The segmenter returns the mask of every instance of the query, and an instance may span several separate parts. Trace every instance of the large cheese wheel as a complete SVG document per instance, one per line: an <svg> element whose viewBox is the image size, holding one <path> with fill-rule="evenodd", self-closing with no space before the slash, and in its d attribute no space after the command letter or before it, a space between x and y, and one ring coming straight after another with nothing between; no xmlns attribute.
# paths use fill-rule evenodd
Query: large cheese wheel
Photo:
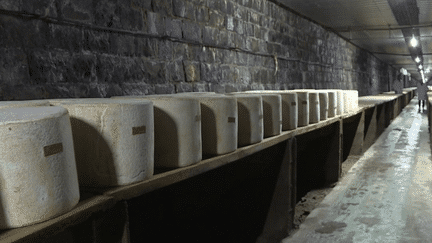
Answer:
<svg viewBox="0 0 432 243"><path fill-rule="evenodd" d="M0 101L0 109L7 108L30 107L47 106L49 106L49 102L46 100L26 100L24 101Z"/></svg>
<svg viewBox="0 0 432 243"><path fill-rule="evenodd" d="M246 91L243 93L258 94L277 94L281 96L282 108L282 129L283 131L296 129L298 125L298 100L297 93L293 91L283 90L255 90L253 91Z"/></svg>
<svg viewBox="0 0 432 243"><path fill-rule="evenodd" d="M183 97L175 95L152 95L140 97L131 97L127 96L121 97L113 97L113 99L127 99L150 100L154 103L155 141L155 166L172 168L183 167L197 163L202 160L201 120L200 104L198 100L185 96Z"/></svg>
<svg viewBox="0 0 432 243"><path fill-rule="evenodd" d="M309 92L309 121L311 124L314 123L318 123L320 120L320 106L319 93L317 92Z"/></svg>
<svg viewBox="0 0 432 243"><path fill-rule="evenodd" d="M328 117L331 118L336 116L337 114L337 92L335 91L328 91L326 90L328 94L329 103L328 104L329 108L328 109Z"/></svg>
<svg viewBox="0 0 432 243"><path fill-rule="evenodd" d="M319 95L320 111L320 120L322 121L328 119L329 101L329 96L327 92L323 91L319 91Z"/></svg>
<svg viewBox="0 0 432 243"><path fill-rule="evenodd" d="M1 207L0 214L0 228L4 229L24 226L50 219L62 214L73 208L79 202L79 190L72 135L71 126L67 110L61 107L47 107L25 107L0 109L0 203Z"/></svg>
<svg viewBox="0 0 432 243"><path fill-rule="evenodd" d="M309 125L310 118L309 117L309 109L310 111L309 104L309 92L305 91L296 91L298 98L298 126L300 127Z"/></svg>
<svg viewBox="0 0 432 243"><path fill-rule="evenodd" d="M262 96L255 94L239 94L231 93L227 96L233 96L237 99L238 111L238 146L240 147L257 143L263 141L264 132L263 117L263 113Z"/></svg>
<svg viewBox="0 0 432 243"><path fill-rule="evenodd" d="M77 99L49 100L52 105L62 106L68 110L70 114L79 179L80 185L91 187L101 187L125 185L151 178L154 171L154 140L153 103L149 101L121 100L97 98Z"/></svg>
<svg viewBox="0 0 432 243"><path fill-rule="evenodd" d="M282 105L281 96L277 94L263 93L261 94L263 105L263 110L264 120L263 118L264 126L264 138L273 136L278 135L282 132Z"/></svg>
<svg viewBox="0 0 432 243"><path fill-rule="evenodd" d="M237 102L235 98L219 94L211 93L202 93L196 94L194 93L183 93L179 96L185 96L196 99L200 102L201 112L202 151L204 155L220 155L235 151L237 149L238 131L238 113Z"/></svg>

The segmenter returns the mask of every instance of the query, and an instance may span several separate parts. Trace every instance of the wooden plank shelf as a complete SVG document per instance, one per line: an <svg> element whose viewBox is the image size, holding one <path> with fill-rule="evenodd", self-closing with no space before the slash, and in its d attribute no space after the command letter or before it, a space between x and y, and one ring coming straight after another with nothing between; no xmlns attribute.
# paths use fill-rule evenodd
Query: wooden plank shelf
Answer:
<svg viewBox="0 0 432 243"><path fill-rule="evenodd" d="M85 221L87 219L94 213L106 210L114 206L116 202L114 198L101 195L87 195L88 198L85 198L78 203L72 210L64 214L50 220L32 225L13 229L0 231L0 242L38 242L38 240L42 240L46 237L62 231L67 228Z"/></svg>

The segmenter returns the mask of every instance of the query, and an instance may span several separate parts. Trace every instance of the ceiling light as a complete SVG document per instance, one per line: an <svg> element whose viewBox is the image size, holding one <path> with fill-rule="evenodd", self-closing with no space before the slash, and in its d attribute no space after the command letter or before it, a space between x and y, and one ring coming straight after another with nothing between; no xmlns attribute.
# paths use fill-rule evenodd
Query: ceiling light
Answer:
<svg viewBox="0 0 432 243"><path fill-rule="evenodd" d="M412 47L416 47L418 45L418 41L417 40L414 36L413 34L412 40L411 38L410 43Z"/></svg>
<svg viewBox="0 0 432 243"><path fill-rule="evenodd" d="M418 65L420 66L418 67L420 70L424 68L423 67L422 65Z"/></svg>
<svg viewBox="0 0 432 243"><path fill-rule="evenodd" d="M421 61L419 57L416 57L415 60L418 64L420 61Z"/></svg>

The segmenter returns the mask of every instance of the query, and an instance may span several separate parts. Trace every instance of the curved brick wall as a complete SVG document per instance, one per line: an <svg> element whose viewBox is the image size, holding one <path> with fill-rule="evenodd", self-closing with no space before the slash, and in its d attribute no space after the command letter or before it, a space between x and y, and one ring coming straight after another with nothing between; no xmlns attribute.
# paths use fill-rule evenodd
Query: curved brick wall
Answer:
<svg viewBox="0 0 432 243"><path fill-rule="evenodd" d="M333 88L358 89L360 96L388 91L396 72L388 65L323 28L270 1L264 0L135 0L43 0L39 1L3 0L0 4L0 88L0 100L76 97L109 97L115 95L129 95L194 91L208 91L225 92L254 89Z"/></svg>

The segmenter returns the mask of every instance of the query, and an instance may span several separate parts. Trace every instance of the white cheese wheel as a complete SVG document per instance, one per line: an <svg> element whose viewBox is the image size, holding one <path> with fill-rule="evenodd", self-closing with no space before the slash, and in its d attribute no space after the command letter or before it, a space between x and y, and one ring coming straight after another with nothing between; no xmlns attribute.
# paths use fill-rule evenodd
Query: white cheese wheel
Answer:
<svg viewBox="0 0 432 243"><path fill-rule="evenodd" d="M243 93L258 94L277 94L281 96L282 106L282 129L283 131L296 129L298 125L298 99L296 91L280 90L255 90L253 91L246 91Z"/></svg>
<svg viewBox="0 0 432 243"><path fill-rule="evenodd" d="M73 208L79 201L79 190L72 135L71 126L67 110L61 107L47 107L28 107L0 109L0 203L1 207L0 216L0 228L5 229L25 226L50 219L67 212Z"/></svg>
<svg viewBox="0 0 432 243"><path fill-rule="evenodd" d="M264 120L263 118L264 126L264 136L265 138L278 135L282 132L282 103L281 96L277 94L262 93L261 95L263 104L263 110Z"/></svg>
<svg viewBox="0 0 432 243"><path fill-rule="evenodd" d="M328 94L329 103L328 104L329 108L328 109L328 117L331 118L336 116L337 114L337 92L335 91L328 91L326 90Z"/></svg>
<svg viewBox="0 0 432 243"><path fill-rule="evenodd" d="M219 155L229 153L237 150L238 132L238 111L236 98L223 95L217 95L213 93L208 93L206 94L202 93L198 95L191 93L186 94L182 92L182 96L196 99L200 102L201 112L201 117L202 149L203 155Z"/></svg>
<svg viewBox="0 0 432 243"><path fill-rule="evenodd" d="M300 127L309 125L309 100L309 92L305 91L296 91L298 98L298 126Z"/></svg>
<svg viewBox="0 0 432 243"><path fill-rule="evenodd" d="M261 142L263 140L264 132L263 113L262 96L255 94L245 94L229 93L228 96L233 96L237 99L238 111L238 147L245 146Z"/></svg>
<svg viewBox="0 0 432 243"><path fill-rule="evenodd" d="M323 91L319 91L319 95L320 113L320 120L323 121L327 119L328 119L329 103L329 95L327 92Z"/></svg>
<svg viewBox="0 0 432 243"><path fill-rule="evenodd" d="M165 95L151 95L143 97L131 97L127 96L121 97L113 97L113 99L128 99L151 100L154 106L155 140L155 166L160 167L175 168L188 166L197 163L202 160L201 120L200 104L198 100L191 98L178 96L171 94Z"/></svg>
<svg viewBox="0 0 432 243"><path fill-rule="evenodd" d="M309 122L310 124L317 123L320 121L320 106L319 93L317 92L309 92Z"/></svg>
<svg viewBox="0 0 432 243"><path fill-rule="evenodd" d="M24 100L22 101L0 101L0 109L7 108L30 107L47 106L49 106L49 102L46 100Z"/></svg>
<svg viewBox="0 0 432 243"><path fill-rule="evenodd" d="M49 100L52 105L61 106L67 109L70 115L73 134L76 160L80 185L92 187L101 187L125 185L151 178L154 171L154 139L153 104L149 101L121 100L97 98L88 99L77 99Z"/></svg>

